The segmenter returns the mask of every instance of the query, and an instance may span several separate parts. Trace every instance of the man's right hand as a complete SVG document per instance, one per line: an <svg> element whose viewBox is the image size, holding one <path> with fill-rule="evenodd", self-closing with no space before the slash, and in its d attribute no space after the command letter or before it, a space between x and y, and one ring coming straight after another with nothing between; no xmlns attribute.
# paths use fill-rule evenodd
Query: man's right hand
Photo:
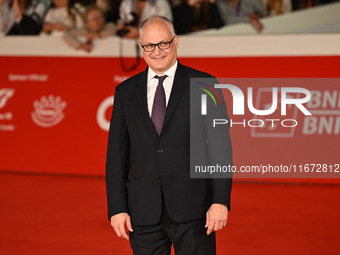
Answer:
<svg viewBox="0 0 340 255"><path fill-rule="evenodd" d="M130 216L126 213L118 213L120 214L113 215L111 218L111 225L116 233L118 237L124 238L128 240L129 240L129 235L128 237L127 230L133 233Z"/></svg>
<svg viewBox="0 0 340 255"><path fill-rule="evenodd" d="M86 52L91 52L92 48L92 44L90 43L84 43L86 44L81 44L78 49L80 49Z"/></svg>
<svg viewBox="0 0 340 255"><path fill-rule="evenodd" d="M261 32L263 29L263 24L257 19L251 18L250 22L257 31L257 32Z"/></svg>

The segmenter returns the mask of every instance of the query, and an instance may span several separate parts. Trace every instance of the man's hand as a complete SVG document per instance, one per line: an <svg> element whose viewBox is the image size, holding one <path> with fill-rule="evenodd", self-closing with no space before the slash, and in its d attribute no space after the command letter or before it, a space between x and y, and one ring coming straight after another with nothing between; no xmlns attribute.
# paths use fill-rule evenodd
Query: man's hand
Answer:
<svg viewBox="0 0 340 255"><path fill-rule="evenodd" d="M44 23L43 27L43 31L47 33L51 32L53 28L52 24L48 23Z"/></svg>
<svg viewBox="0 0 340 255"><path fill-rule="evenodd" d="M86 52L91 52L92 48L92 44L90 43L84 43L86 44L81 44L78 49L80 49Z"/></svg>
<svg viewBox="0 0 340 255"><path fill-rule="evenodd" d="M126 213L118 213L120 214L113 215L111 218L111 225L116 233L118 237L121 237L126 239L129 240L129 237L127 233L127 230L131 232L133 232L130 216ZM126 231L125 226L126 224L127 229Z"/></svg>
<svg viewBox="0 0 340 255"><path fill-rule="evenodd" d="M125 36L124 34L124 38L131 39L135 39L139 37L139 30L136 28L132 26L126 26L126 29L130 30L129 31Z"/></svg>
<svg viewBox="0 0 340 255"><path fill-rule="evenodd" d="M53 25L53 30L63 31L67 31L68 29L69 28L65 25L59 22L55 23Z"/></svg>
<svg viewBox="0 0 340 255"><path fill-rule="evenodd" d="M205 228L207 228L207 235L210 235L210 233L217 231L221 229L226 226L228 217L228 209L226 205L220 204L212 204L206 214L206 223Z"/></svg>
<svg viewBox="0 0 340 255"><path fill-rule="evenodd" d="M250 22L253 27L259 32L261 32L263 29L263 24L257 19L251 18Z"/></svg>
<svg viewBox="0 0 340 255"><path fill-rule="evenodd" d="M19 19L20 21L23 16L22 11L19 4L18 0L13 0L12 7L14 9L16 16L16 20L18 21Z"/></svg>
<svg viewBox="0 0 340 255"><path fill-rule="evenodd" d="M97 33L86 33L85 37L87 42L92 41L94 39L99 38L99 34Z"/></svg>

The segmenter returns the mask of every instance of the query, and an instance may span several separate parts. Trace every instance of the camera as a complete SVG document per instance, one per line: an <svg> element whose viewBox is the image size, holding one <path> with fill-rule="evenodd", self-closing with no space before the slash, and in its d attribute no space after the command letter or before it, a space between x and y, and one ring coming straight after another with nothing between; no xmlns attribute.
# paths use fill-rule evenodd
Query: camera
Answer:
<svg viewBox="0 0 340 255"><path fill-rule="evenodd" d="M117 35L121 37L122 37L129 33L131 31L126 27L129 26L137 26L137 23L138 17L136 13L132 13L124 20L129 20L125 22L124 23L124 27L116 32Z"/></svg>

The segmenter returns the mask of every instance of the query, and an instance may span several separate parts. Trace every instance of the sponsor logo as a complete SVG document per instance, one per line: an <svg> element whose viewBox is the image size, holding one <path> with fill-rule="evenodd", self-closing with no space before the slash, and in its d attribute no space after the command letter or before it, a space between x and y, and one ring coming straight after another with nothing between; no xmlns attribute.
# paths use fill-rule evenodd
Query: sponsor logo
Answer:
<svg viewBox="0 0 340 255"><path fill-rule="evenodd" d="M11 123L10 123L13 119L13 113L11 112L0 112L0 131L13 131L15 130L15 126ZM12 98L14 94L15 90L12 88L4 88L0 89L0 109L4 108L7 104L8 100Z"/></svg>
<svg viewBox="0 0 340 255"><path fill-rule="evenodd" d="M339 135L340 131L340 90L311 90L312 98L307 104L307 107L314 116L306 116L304 119L304 123L302 133L306 135Z"/></svg>
<svg viewBox="0 0 340 255"><path fill-rule="evenodd" d="M5 113L0 113L0 121L4 120L9 121L11 121L13 119L13 115L12 112L7 112Z"/></svg>
<svg viewBox="0 0 340 255"><path fill-rule="evenodd" d="M49 78L50 77L46 74L38 74L34 73L30 74L14 74L10 73L8 76L8 81L13 82L25 82L29 81L34 82L47 82Z"/></svg>
<svg viewBox="0 0 340 255"><path fill-rule="evenodd" d="M60 98L62 97L51 95L47 96L41 96L40 101L36 99L33 103L33 104L35 111L31 113L32 119L37 125L45 128L52 127L58 124L64 119L65 115L63 111L66 107L67 103Z"/></svg>
<svg viewBox="0 0 340 255"><path fill-rule="evenodd" d="M14 94L15 90L11 88L2 88L4 89L0 89L0 109L4 108L7 103L7 102Z"/></svg>
<svg viewBox="0 0 340 255"><path fill-rule="evenodd" d="M109 131L110 121L106 117L107 110L111 107L112 107L114 99L114 96L110 96L103 100L104 101L100 104L98 108L96 117L98 125L101 129L105 131Z"/></svg>

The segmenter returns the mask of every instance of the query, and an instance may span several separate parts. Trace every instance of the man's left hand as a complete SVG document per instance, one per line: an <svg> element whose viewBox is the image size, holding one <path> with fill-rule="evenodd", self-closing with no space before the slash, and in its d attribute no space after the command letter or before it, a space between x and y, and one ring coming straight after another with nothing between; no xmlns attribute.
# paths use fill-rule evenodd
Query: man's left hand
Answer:
<svg viewBox="0 0 340 255"><path fill-rule="evenodd" d="M206 214L206 223L205 228L207 228L207 235L210 235L211 233L219 230L226 226L228 217L228 209L226 205L220 204L218 204L214 203L216 204L212 204Z"/></svg>
<svg viewBox="0 0 340 255"><path fill-rule="evenodd" d="M139 37L139 30L136 28L132 26L126 26L126 29L130 30L129 31L125 36L124 34L124 38L131 39L135 39Z"/></svg>

